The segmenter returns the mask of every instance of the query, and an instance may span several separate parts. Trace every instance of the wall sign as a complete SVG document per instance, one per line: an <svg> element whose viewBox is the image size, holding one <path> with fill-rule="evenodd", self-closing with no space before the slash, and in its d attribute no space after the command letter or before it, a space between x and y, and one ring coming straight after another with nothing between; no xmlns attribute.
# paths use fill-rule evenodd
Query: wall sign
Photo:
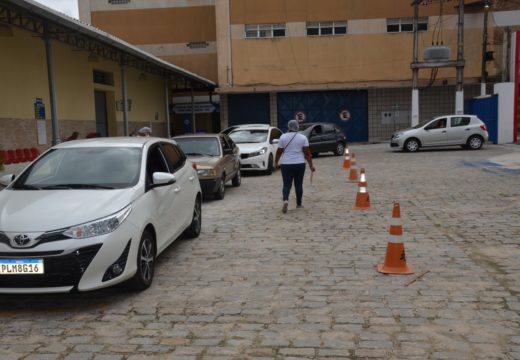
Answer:
<svg viewBox="0 0 520 360"><path fill-rule="evenodd" d="M296 111L298 112L295 112L294 118L300 123L304 122L306 120L306 116L305 112L301 111Z"/></svg>
<svg viewBox="0 0 520 360"><path fill-rule="evenodd" d="M351 119L351 115L349 111L345 109L340 112L339 115L340 120L345 121L349 121Z"/></svg>

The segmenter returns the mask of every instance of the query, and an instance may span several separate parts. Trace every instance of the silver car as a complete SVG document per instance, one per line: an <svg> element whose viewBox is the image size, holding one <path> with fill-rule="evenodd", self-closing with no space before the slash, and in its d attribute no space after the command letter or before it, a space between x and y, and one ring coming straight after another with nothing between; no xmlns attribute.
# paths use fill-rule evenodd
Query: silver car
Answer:
<svg viewBox="0 0 520 360"><path fill-rule="evenodd" d="M474 115L444 115L418 124L412 128L403 130L396 131L392 136L390 143L391 147L396 147L402 149L403 151L416 152L422 147L449 146L460 146L475 150L480 149L489 137L486 124Z"/></svg>

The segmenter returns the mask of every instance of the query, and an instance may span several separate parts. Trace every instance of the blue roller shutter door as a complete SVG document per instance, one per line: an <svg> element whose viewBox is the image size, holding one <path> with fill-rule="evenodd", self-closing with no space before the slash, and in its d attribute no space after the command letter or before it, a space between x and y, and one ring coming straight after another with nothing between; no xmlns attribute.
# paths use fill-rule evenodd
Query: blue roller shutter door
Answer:
<svg viewBox="0 0 520 360"><path fill-rule="evenodd" d="M278 111L278 126L285 131L289 120L295 118L295 114L302 112L305 114L305 122L331 122L336 124L344 131L347 136L348 142L364 142L368 141L368 94L366 90L352 91L333 91L311 92L301 92L279 93L277 97ZM345 114L345 109L351 117L347 120L342 120L340 114Z"/></svg>
<svg viewBox="0 0 520 360"><path fill-rule="evenodd" d="M270 124L270 118L269 93L262 93L260 94L234 94L228 96L229 126L247 124Z"/></svg>

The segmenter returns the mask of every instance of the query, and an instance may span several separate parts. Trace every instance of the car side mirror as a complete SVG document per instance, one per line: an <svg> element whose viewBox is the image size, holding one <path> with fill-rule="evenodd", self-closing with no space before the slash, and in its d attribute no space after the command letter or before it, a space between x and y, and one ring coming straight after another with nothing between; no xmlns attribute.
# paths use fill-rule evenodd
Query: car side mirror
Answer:
<svg viewBox="0 0 520 360"><path fill-rule="evenodd" d="M151 188L159 187L163 186L167 186L175 183L176 181L175 175L169 173L163 172L154 172L153 175L153 182L151 186Z"/></svg>
<svg viewBox="0 0 520 360"><path fill-rule="evenodd" d="M232 149L227 148L223 150L224 155L233 155L234 151L233 153L233 149Z"/></svg>
<svg viewBox="0 0 520 360"><path fill-rule="evenodd" d="M0 185L4 186L8 186L13 180L14 182L15 176L14 174L6 174L8 175L1 176L0 179Z"/></svg>
<svg viewBox="0 0 520 360"><path fill-rule="evenodd" d="M271 142L271 144L278 144L279 143L279 139L273 139Z"/></svg>

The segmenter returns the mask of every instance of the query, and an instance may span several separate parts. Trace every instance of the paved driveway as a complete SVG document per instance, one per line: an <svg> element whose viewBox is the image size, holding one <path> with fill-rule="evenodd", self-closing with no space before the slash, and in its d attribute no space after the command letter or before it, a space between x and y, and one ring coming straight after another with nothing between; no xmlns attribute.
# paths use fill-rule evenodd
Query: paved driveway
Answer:
<svg viewBox="0 0 520 360"><path fill-rule="evenodd" d="M350 146L350 151L356 153L359 167L365 167L372 210L353 210L358 184L347 183L341 157L322 156L314 160L317 170L312 187L305 179L304 209L296 209L293 197L287 214L281 214L281 177L279 171L270 176L246 176L239 188L228 187L224 201L206 201L203 205L203 232L197 240L179 240L160 257L155 282L149 290L137 294L118 288L84 294L33 296L0 296L0 359L7 359L308 359L520 359L520 147L489 145L482 151L452 150L421 151L414 154L391 151L387 144ZM393 201L400 201L404 229L407 263L416 270L414 276L382 275L376 271L376 265L384 260Z"/></svg>

